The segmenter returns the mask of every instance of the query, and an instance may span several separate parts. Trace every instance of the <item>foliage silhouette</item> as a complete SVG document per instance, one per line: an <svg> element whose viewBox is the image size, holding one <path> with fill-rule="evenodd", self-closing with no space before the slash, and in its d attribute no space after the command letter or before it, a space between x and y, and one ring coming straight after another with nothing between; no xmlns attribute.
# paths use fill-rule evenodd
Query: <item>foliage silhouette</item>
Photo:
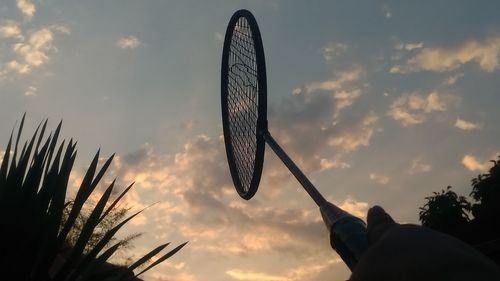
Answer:
<svg viewBox="0 0 500 281"><path fill-rule="evenodd" d="M126 189L112 202L108 202L116 181L110 184L88 215L79 232L73 238L73 242L68 243L76 222L84 209L84 206L104 175L112 160L113 155L98 169L99 150L96 154L87 170L74 200L66 203L66 194L70 175L76 156L76 143L72 139L66 144L65 140L58 144L62 121L57 127L45 140L44 135L47 125L47 120L39 124L32 138L19 149L19 144L25 119L23 115L14 143L12 133L4 153L0 169L0 220L4 226L0 232L0 251L3 257L0 267L2 274L2 280L53 280L57 281L86 280L105 280L110 281L131 280L146 271L144 270L134 276L133 270L164 249L168 244L161 245L147 254L129 267L114 266L106 261L124 244L120 241L112 242L119 229L145 209L137 212L106 230L100 235L98 241L92 241L92 236L106 221L106 217L112 215L117 203L129 191L131 186ZM157 261L148 266L147 270L179 251L187 241L159 257ZM111 247L106 247L110 242L114 243ZM68 212L64 215L65 208Z"/></svg>
<svg viewBox="0 0 500 281"><path fill-rule="evenodd" d="M104 236L109 231L127 217L127 214L130 208L124 207L113 207L106 216L104 216L91 235L84 250L84 254L88 253ZM104 251L116 244L120 245L113 255L114 261L115 264L119 260L119 264L130 264L132 261L132 256L127 256L127 251L133 248L132 242L144 233L133 233L121 239L115 237L111 238L104 248ZM96 204L89 198L74 223L66 238L66 242L70 247L74 247L85 224ZM63 218L61 222L61 227L65 223L73 204L73 200L67 201L67 203L63 213Z"/></svg>
<svg viewBox="0 0 500 281"><path fill-rule="evenodd" d="M493 166L488 173L479 175L472 180L472 190L471 195L475 202L472 206L472 213L477 223L482 229L485 234L488 238L500 237L500 159L500 155L497 160L491 160Z"/></svg>
<svg viewBox="0 0 500 281"><path fill-rule="evenodd" d="M427 202L420 210L419 217L423 225L458 237L463 239L466 237L462 237L462 230L469 221L468 213L471 209L471 205L464 196L459 196L451 190L451 186L448 187L440 192L433 192L433 196L426 197Z"/></svg>
<svg viewBox="0 0 500 281"><path fill-rule="evenodd" d="M457 195L450 186L440 192L434 192L433 195L425 198L427 201L424 206L420 208L419 218L423 225L446 233L454 236L478 247L500 264L500 155L497 160L490 160L494 164L487 173L479 175L471 180L472 190L470 194L470 199Z"/></svg>

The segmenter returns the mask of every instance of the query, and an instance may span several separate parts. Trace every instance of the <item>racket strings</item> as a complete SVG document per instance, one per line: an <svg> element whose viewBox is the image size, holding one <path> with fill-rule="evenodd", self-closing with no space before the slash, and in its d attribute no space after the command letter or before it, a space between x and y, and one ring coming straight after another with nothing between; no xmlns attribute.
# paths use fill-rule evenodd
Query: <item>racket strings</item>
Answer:
<svg viewBox="0 0 500 281"><path fill-rule="evenodd" d="M243 189L246 193L250 188L253 177L257 144L258 97L258 81L256 56L251 29L246 19L242 17L237 22L234 28L231 40L229 57L228 94L229 127L236 169Z"/></svg>

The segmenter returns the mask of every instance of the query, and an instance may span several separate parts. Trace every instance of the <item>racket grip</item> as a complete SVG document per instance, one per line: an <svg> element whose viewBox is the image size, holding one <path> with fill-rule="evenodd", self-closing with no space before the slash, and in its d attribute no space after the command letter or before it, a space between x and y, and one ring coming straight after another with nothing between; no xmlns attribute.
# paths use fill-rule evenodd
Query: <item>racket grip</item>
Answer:
<svg viewBox="0 0 500 281"><path fill-rule="evenodd" d="M345 263L350 269L352 271L364 252L368 247L367 231L366 224L360 219L346 212L329 202L325 202L319 207L324 221L330 233L330 243L333 249L338 253Z"/></svg>

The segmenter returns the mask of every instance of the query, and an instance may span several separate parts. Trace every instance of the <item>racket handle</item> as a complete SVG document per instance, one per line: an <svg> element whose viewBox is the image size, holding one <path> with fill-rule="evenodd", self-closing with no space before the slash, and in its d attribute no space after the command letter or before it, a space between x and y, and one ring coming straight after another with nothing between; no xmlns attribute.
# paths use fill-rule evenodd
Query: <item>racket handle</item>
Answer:
<svg viewBox="0 0 500 281"><path fill-rule="evenodd" d="M330 233L330 243L333 249L338 253L345 263L350 269L352 271L364 252L368 247L367 231L366 224L360 219L346 212L329 202L325 202L319 207L324 221Z"/></svg>

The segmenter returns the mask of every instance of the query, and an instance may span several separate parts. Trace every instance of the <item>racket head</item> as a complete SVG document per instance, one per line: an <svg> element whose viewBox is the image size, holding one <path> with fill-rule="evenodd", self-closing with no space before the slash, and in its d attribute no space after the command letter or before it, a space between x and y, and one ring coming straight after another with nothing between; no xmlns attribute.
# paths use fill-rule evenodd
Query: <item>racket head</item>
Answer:
<svg viewBox="0 0 500 281"><path fill-rule="evenodd" d="M238 10L231 18L228 24L225 36L222 58L221 75L221 96L223 131L227 158L231 175L235 188L240 196L247 200L253 197L257 191L262 172L265 149L265 141L262 134L267 131L267 92L265 60L261 36L257 23L253 15L248 10Z"/></svg>

